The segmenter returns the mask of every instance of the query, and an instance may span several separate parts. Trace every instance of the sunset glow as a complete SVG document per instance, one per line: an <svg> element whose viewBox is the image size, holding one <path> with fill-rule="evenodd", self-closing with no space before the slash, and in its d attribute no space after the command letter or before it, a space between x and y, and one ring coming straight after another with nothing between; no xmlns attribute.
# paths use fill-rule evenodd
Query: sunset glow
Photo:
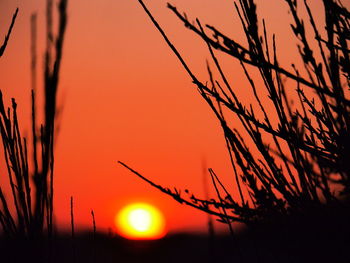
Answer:
<svg viewBox="0 0 350 263"><path fill-rule="evenodd" d="M117 215L115 221L119 234L129 239L157 239L161 238L166 234L165 227L165 222L164 218L162 214L158 209L153 206L149 204L143 203L134 203L123 208Z"/></svg>

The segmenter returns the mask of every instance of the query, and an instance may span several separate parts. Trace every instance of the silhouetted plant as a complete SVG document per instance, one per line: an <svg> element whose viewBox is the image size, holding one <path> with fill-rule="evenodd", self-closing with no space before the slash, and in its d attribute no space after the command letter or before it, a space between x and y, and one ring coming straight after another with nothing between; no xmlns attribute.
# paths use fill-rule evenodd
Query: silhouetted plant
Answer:
<svg viewBox="0 0 350 263"><path fill-rule="evenodd" d="M349 98L350 68L350 12L337 0L323 0L325 23L325 34L320 33L323 25L317 25L308 1L285 0L293 20L291 32L298 41L297 47L303 63L303 71L298 70L294 63L289 69L279 64L275 36L269 37L264 21L259 22L255 1L251 0L240 0L235 2L235 7L246 37L246 44L239 43L213 26L208 25L204 27L198 19L192 24L186 14L181 14L174 5L168 4L168 8L183 22L186 27L200 37L206 44L219 78L215 78L208 64L209 82L200 80L192 71L145 5L142 0L139 2L195 84L200 94L215 115L222 128L231 162L238 198L223 185L212 168L208 170L217 194L217 199L200 199L186 190L184 195L177 189L172 190L156 184L122 162L121 164L150 184L178 201L217 216L224 222L238 221L248 223L263 221L274 215L279 216L302 213L308 210L325 206L343 206L348 209L344 201L350 193L350 102ZM239 61L253 93L256 102L247 105L243 104L221 65L216 53L223 53ZM308 33L298 9L299 2L304 2L311 31ZM249 70L248 66L257 68L264 85L259 87ZM262 99L259 95L264 88L270 101ZM240 121L242 129L238 130L234 125L236 120ZM267 102L272 102L273 112L267 109ZM293 105L292 99L299 101ZM317 45L311 45L313 40ZM295 88L293 95L291 87Z"/></svg>
<svg viewBox="0 0 350 263"><path fill-rule="evenodd" d="M27 140L21 134L17 114L17 105L15 99L12 99L12 108L5 108L0 90L0 129L11 192L11 197L6 196L3 190L4 185L0 186L0 224L4 234L14 237L34 237L41 236L47 231L48 236L52 236L53 226L54 163L54 148L56 105L58 82L67 17L67 0L60 0L58 4L58 29L57 36L54 36L52 26L53 0L47 0L47 43L45 56L44 81L44 122L39 129L36 122L35 93L35 70L36 65L35 50L35 39L32 39L32 78L33 83L32 98L32 159L31 161L27 149ZM2 54L5 48L18 11L16 10L7 36L0 54ZM35 16L32 16L32 36L35 36ZM30 170L29 164L33 164L33 174Z"/></svg>

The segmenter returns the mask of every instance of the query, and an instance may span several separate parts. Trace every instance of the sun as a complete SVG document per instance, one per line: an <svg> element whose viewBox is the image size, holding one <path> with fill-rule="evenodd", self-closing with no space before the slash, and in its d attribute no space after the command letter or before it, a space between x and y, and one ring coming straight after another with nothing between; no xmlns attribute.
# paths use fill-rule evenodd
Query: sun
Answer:
<svg viewBox="0 0 350 263"><path fill-rule="evenodd" d="M126 238L131 239L157 239L162 238L166 234L164 217L160 211L155 207L149 204L145 203L134 203L126 206L119 211L115 218L116 227L117 227L119 234Z"/></svg>

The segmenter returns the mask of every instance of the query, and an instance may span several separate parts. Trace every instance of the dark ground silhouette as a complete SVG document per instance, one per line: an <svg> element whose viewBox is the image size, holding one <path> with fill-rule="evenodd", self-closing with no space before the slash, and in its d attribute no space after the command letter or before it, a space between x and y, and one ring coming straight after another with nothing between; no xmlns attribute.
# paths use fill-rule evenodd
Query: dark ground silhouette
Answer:
<svg viewBox="0 0 350 263"><path fill-rule="evenodd" d="M168 236L160 240L138 241L127 240L118 236L114 236L88 232L76 234L73 240L70 234L55 237L49 247L49 241L17 240L1 239L0 247L1 255L1 262L82 262L86 263L99 262L107 263L112 262L172 262L176 263L185 262L241 262L246 263L255 262L350 262L350 256L348 252L350 245L350 231L348 224L350 218L349 214L343 214L337 210L328 209L311 212L307 215L276 219L267 224L248 228L239 232L233 237L229 235L210 237L206 235L177 234Z"/></svg>

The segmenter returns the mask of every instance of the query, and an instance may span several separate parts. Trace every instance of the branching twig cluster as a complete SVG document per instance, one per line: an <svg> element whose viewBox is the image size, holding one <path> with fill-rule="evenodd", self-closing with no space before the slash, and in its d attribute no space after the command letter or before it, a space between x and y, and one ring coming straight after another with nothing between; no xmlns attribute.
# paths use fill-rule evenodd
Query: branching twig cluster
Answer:
<svg viewBox="0 0 350 263"><path fill-rule="evenodd" d="M312 208L328 205L337 205L341 203L341 194L348 195L350 190L350 102L349 98L350 78L350 13L338 0L323 0L326 34L320 34L321 26L316 24L312 11L307 1L285 0L293 20L292 33L298 41L298 49L304 68L299 70L293 63L289 70L279 64L275 35L270 38L263 19L261 24L257 15L257 8L254 0L239 0L234 4L246 37L246 44L241 44L209 24L204 27L198 19L191 24L186 14L181 14L174 5L168 4L169 9L182 21L187 28L199 36L206 44L219 78L215 78L213 71L208 64L209 83L202 82L192 72L185 61L141 0L141 5L174 53L178 58L221 125L229 154L239 197L234 199L221 182L212 169L209 170L218 199L202 200L193 195L183 196L178 190L172 191L157 185L122 163L127 168L147 182L181 202L218 216L222 222L239 221L250 223L270 217L302 212ZM217 53L223 53L239 61L256 101L248 105L242 104L234 86L229 82L226 74L217 57ZM298 10L300 2L304 4L312 32L308 32ZM257 68L264 87L258 85L247 65ZM237 117L244 129L238 131L233 126L232 113ZM258 96L264 88L268 95L268 101ZM273 110L267 110L267 102L273 104ZM292 104L292 98L299 102ZM317 45L311 45L313 40Z"/></svg>

